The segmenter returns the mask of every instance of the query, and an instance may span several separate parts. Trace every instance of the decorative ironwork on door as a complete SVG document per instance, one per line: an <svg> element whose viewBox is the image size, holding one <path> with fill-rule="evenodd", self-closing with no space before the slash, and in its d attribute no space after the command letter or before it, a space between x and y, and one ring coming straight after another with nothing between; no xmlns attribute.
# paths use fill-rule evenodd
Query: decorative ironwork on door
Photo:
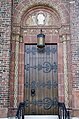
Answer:
<svg viewBox="0 0 79 119"><path fill-rule="evenodd" d="M57 45L55 44L51 45L46 45L45 48L40 49L35 45L25 45L25 85L25 106L26 104L25 113L28 114L57 114L58 112L57 106L58 102L58 90L57 73Z"/></svg>

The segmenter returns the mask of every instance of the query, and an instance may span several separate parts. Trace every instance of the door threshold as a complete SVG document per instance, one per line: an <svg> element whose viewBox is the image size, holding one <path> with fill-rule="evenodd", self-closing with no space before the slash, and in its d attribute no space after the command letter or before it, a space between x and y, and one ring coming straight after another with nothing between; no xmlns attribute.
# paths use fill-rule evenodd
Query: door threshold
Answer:
<svg viewBox="0 0 79 119"><path fill-rule="evenodd" d="M42 119L50 119L55 118L53 119L58 119L58 115L26 115L24 116L28 119L36 119L34 118L39 119L41 118Z"/></svg>

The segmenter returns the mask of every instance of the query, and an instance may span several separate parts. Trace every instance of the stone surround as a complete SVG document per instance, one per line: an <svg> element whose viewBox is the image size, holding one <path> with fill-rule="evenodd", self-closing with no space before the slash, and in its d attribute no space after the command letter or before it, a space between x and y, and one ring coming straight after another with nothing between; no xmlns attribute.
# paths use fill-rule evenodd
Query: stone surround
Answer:
<svg viewBox="0 0 79 119"><path fill-rule="evenodd" d="M60 21L60 25L58 24L57 28L52 27L52 30L46 31L44 32L49 32L50 34L46 39L50 38L49 39L51 40L46 42L52 42L52 39L50 39L51 33L52 31L53 33L52 37L54 42L58 43L58 50L59 54L58 56L59 60L58 64L59 68L58 71L59 91L58 89L59 96L59 100L63 102L64 100L66 105L66 106L71 108L72 109L71 114L76 117L79 116L79 0L28 0L13 0L13 3L12 0L0 0L0 117L8 117L14 115L15 117L16 110L19 103L20 102L24 100L24 94L23 90L24 78L23 72L24 66L23 57L24 59L24 51L23 47L25 43L29 43L29 39L31 44L32 42L32 37L35 38L39 30L33 31L29 32L29 29L24 31L23 28L25 28L24 24L25 17L27 17L27 14L32 13L37 7L45 9L55 14ZM27 32L32 33L32 36L28 35L27 36Z"/></svg>

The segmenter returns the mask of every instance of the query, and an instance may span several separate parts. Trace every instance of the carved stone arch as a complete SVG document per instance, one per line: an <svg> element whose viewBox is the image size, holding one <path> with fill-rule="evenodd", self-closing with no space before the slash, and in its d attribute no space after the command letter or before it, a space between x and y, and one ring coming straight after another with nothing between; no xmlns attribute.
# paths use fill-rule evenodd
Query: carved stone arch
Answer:
<svg viewBox="0 0 79 119"><path fill-rule="evenodd" d="M32 8L27 11L22 15L20 25L21 23L21 27L22 27L26 26L25 27L30 26L29 23L30 25L30 20L33 20L28 18L32 17L33 14L33 17L37 17L37 15L41 13L44 14L45 18L46 19L50 20L45 22L47 23L44 25L43 24L43 28L45 26L57 27L60 28L61 26L61 20L60 16L57 11L53 9L46 6L36 6ZM32 27L33 26L35 25L36 27L40 25L37 25L33 23ZM24 23L28 20L29 24ZM46 22L50 22L50 24L48 23ZM48 18L49 16L50 18ZM50 21L51 19L52 21ZM53 17L51 17L51 16L52 16ZM53 20L53 19L54 19L55 20ZM36 22L36 21L35 20L35 22Z"/></svg>
<svg viewBox="0 0 79 119"><path fill-rule="evenodd" d="M64 6L64 2L63 4L58 2L57 4L56 2L49 0L39 0L41 1L37 0L38 1L34 0L32 1L30 0L23 0L25 1L21 1L17 6L14 11L13 20L14 23L20 24L21 20L22 17L25 12L34 7L37 6L37 7L42 6L47 6L47 7L52 9L56 11L57 11L61 18L62 24L69 24L69 12L65 5Z"/></svg>

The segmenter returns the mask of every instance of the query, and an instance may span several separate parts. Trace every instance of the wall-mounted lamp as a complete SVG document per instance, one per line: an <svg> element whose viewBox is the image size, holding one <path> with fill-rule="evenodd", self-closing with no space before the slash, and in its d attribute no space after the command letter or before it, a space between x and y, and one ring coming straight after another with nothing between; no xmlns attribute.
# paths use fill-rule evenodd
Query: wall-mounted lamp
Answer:
<svg viewBox="0 0 79 119"><path fill-rule="evenodd" d="M37 35L37 46L38 48L42 48L45 47L45 36L42 32L42 30L41 28L41 33Z"/></svg>

